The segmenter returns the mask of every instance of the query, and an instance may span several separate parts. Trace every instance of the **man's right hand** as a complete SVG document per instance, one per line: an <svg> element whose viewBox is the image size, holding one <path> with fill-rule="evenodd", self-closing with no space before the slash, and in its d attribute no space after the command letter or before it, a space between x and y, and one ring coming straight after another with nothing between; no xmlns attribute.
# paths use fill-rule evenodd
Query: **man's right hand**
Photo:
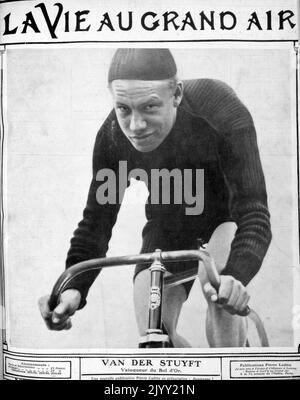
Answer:
<svg viewBox="0 0 300 400"><path fill-rule="evenodd" d="M81 295L79 291L75 289L68 289L61 294L59 303L53 311L50 311L49 307L49 303L50 295L44 296L40 298L38 302L40 311L48 329L53 330L69 330L72 326L71 319L70 317L75 313L78 308L80 304L81 299Z"/></svg>

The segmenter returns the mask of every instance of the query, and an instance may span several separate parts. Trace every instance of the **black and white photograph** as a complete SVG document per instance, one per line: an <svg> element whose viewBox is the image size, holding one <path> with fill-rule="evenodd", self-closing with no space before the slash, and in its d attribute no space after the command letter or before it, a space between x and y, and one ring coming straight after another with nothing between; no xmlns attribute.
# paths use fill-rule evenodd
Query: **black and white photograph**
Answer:
<svg viewBox="0 0 300 400"><path fill-rule="evenodd" d="M264 360L263 354L297 353L300 337L298 77L297 72L298 54L296 2L275 1L273 14L267 4L258 11L246 1L231 1L224 8L202 7L190 0L184 9L167 4L139 8L145 36L135 33L134 2L124 2L119 17L100 6L97 25L90 17L89 6L98 9L94 2L74 2L72 10L79 10L75 20L68 0L55 9L54 2L23 1L14 14L13 2L4 2L1 12L1 89L2 209L1 218L2 260L3 350L8 352L4 370L8 377L26 373L9 352L28 354L62 354L109 354L102 368L117 368L113 354L124 353L126 367L147 366L146 375L170 375L170 367L197 371L196 355L231 354L252 354ZM158 370L154 361L136 364L130 356L148 354L179 355L172 365L160 359L164 369ZM243 40L234 29L260 35L278 32L278 39ZM227 379L244 376L244 372L232 362ZM214 23L225 40L208 40ZM52 22L57 14L56 24L47 33L45 24L47 11ZM100 42L87 39L93 29L93 36L103 30ZM86 361L86 377L92 376L93 364ZM216 377L221 374L208 366L209 374ZM47 40L37 40L43 28ZM243 25L234 7L240 7ZM121 375L122 368L111 373ZM204 40L194 40L196 33ZM298 363L294 372L300 375Z"/></svg>

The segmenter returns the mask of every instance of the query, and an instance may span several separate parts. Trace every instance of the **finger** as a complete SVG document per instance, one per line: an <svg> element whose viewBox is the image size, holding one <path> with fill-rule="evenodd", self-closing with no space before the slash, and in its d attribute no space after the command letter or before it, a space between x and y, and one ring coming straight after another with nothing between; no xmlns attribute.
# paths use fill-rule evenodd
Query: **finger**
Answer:
<svg viewBox="0 0 300 400"><path fill-rule="evenodd" d="M44 319L44 321L46 325L49 330L52 330L52 324L51 319Z"/></svg>
<svg viewBox="0 0 300 400"><path fill-rule="evenodd" d="M202 286L203 288L205 284L210 282L206 271L204 266L202 262L199 262L198 275L199 278Z"/></svg>
<svg viewBox="0 0 300 400"><path fill-rule="evenodd" d="M241 290L240 291L239 296L234 306L235 307L237 311L241 311L243 304L246 302L248 295L247 291L245 287L241 286Z"/></svg>
<svg viewBox="0 0 300 400"><path fill-rule="evenodd" d="M54 323L53 324L52 319L49 319L45 320L46 325L49 330L60 330L61 328L65 323L66 322L60 323Z"/></svg>
<svg viewBox="0 0 300 400"><path fill-rule="evenodd" d="M62 302L54 309L52 316L52 322L55 324L59 324L65 322L68 318L69 317L68 308L69 308L67 304Z"/></svg>
<svg viewBox="0 0 300 400"><path fill-rule="evenodd" d="M67 330L71 329L72 328L72 324L71 319L69 319L66 324L64 329Z"/></svg>
<svg viewBox="0 0 300 400"><path fill-rule="evenodd" d="M48 319L51 318L52 314L52 313L50 310L48 301L49 301L50 296L44 296L38 300L38 304L39 308L41 314L44 319Z"/></svg>
<svg viewBox="0 0 300 400"><path fill-rule="evenodd" d="M69 330L72 326L71 319L69 318L62 323L57 324L51 323L48 324L50 325L49 329L57 331L65 330Z"/></svg>
<svg viewBox="0 0 300 400"><path fill-rule="evenodd" d="M68 310L67 310L69 315L73 315L76 311L77 310L80 303L81 297L81 293L80 295L79 291L72 289L68 289L62 293L60 297L60 302L66 303L68 306Z"/></svg>
<svg viewBox="0 0 300 400"><path fill-rule="evenodd" d="M232 291L229 298L227 302L227 305L232 308L237 309L237 305L241 302L241 298L243 297L241 292L241 288L239 284L234 284L232 288Z"/></svg>
<svg viewBox="0 0 300 400"><path fill-rule="evenodd" d="M221 283L218 294L218 302L221 304L227 304L229 299L232 292L233 285L233 281L227 281L224 283L221 282Z"/></svg>
<svg viewBox="0 0 300 400"><path fill-rule="evenodd" d="M58 324L52 324L53 328L53 330L60 330L58 331L64 330L68 330L72 327L72 323L70 318L67 319L67 320L62 323L57 325Z"/></svg>
<svg viewBox="0 0 300 400"><path fill-rule="evenodd" d="M244 311L246 308L248 304L250 297L248 293L246 293L241 302L238 306L238 310L240 311Z"/></svg>
<svg viewBox="0 0 300 400"><path fill-rule="evenodd" d="M218 299L218 295L216 289L208 282L203 286L203 290L207 298L211 300L212 302L216 302Z"/></svg>

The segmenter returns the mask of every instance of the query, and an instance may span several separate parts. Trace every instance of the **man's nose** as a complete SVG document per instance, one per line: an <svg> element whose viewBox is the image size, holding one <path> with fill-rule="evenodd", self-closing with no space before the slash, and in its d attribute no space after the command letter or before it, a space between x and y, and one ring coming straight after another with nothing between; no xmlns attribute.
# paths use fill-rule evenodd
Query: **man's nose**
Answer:
<svg viewBox="0 0 300 400"><path fill-rule="evenodd" d="M146 122L139 113L133 113L131 117L130 124L130 129L132 132L136 132L143 131L146 127Z"/></svg>

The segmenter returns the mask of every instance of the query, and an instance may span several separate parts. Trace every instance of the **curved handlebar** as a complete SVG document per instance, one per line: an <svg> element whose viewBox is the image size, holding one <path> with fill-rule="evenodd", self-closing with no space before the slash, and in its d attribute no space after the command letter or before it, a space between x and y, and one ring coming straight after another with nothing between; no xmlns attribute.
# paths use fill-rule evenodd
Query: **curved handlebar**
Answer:
<svg viewBox="0 0 300 400"><path fill-rule="evenodd" d="M65 270L56 282L52 291L49 302L49 306L51 311L57 306L60 295L66 286L71 280L85 272L93 270L98 270L103 268L114 267L124 265L129 265L151 263L156 259L158 253L155 252L151 253L147 253L136 255L132 255L117 257L112 257L92 259L78 263ZM202 260L201 254L204 252L201 250L190 250L184 251L171 251L169 252L165 251L160 253L162 262L186 261L193 260Z"/></svg>
<svg viewBox="0 0 300 400"><path fill-rule="evenodd" d="M49 307L52 312L58 304L60 296L67 284L79 275L85 272L93 270L124 265L130 265L148 263L152 263L157 257L157 252L132 255L117 257L98 258L81 262L72 266L64 271L56 282L53 288L49 301ZM197 250L164 251L160 252L161 261L164 263L178 261L188 261L195 260L202 261L212 286L214 286L217 291L220 285L220 278L213 260L209 253L203 249ZM250 309L248 306L238 315L246 316L250 313Z"/></svg>

